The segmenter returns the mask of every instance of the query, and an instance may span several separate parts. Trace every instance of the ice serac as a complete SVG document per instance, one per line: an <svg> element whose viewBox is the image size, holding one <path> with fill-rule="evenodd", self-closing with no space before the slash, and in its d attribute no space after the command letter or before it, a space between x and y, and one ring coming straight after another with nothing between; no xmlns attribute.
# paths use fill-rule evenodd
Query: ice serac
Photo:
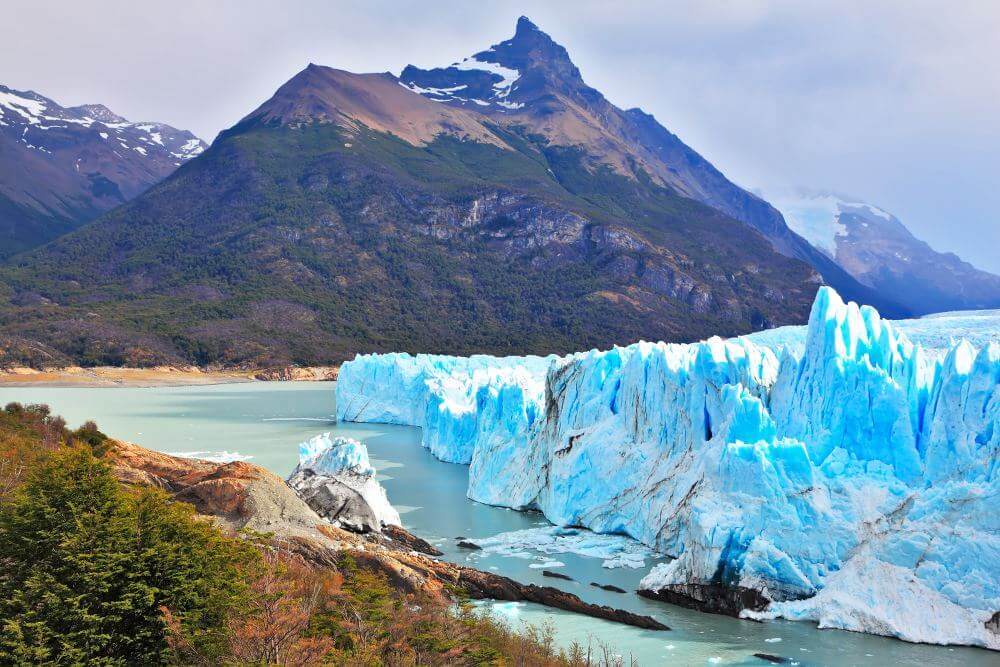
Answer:
<svg viewBox="0 0 1000 667"><path fill-rule="evenodd" d="M299 444L299 463L287 482L313 510L336 525L358 532L378 532L386 525L401 525L399 515L389 502L385 491L376 478L376 472L369 460L367 449L363 443L351 438L333 437L327 432Z"/></svg>
<svg viewBox="0 0 1000 667"><path fill-rule="evenodd" d="M464 360L394 356L360 357L343 368L351 382L338 390L338 401L371 404L374 416L391 411L379 403L399 398L399 384L382 394L368 378L424 375L408 385L401 406L424 431L424 441L440 458L470 463L469 497L489 504L540 509L553 524L629 535L673 559L651 570L641 584L647 595L708 610L763 619L782 617L923 642L977 645L1000 650L1000 639L991 620L1000 608L1000 361L996 332L940 349L926 350L872 309L845 302L830 288L820 288L805 334L771 336L771 341L798 342L769 347L750 338L714 339L688 345L646 343L519 364L514 360ZM924 340L946 340L947 317ZM956 318L956 333L968 324Z"/></svg>
<svg viewBox="0 0 1000 667"><path fill-rule="evenodd" d="M470 464L477 439L488 437L489 433L480 433L478 426L492 420L479 418L484 410L492 410L497 422L494 429L506 425L508 433L524 432L535 415L516 415L514 410L494 411L511 400L510 392L529 392L534 399L543 395L545 371L556 357L512 357L500 358L483 355L464 357L399 353L361 355L340 368L337 385L337 418L342 421L386 423L424 427L422 444L442 461Z"/></svg>

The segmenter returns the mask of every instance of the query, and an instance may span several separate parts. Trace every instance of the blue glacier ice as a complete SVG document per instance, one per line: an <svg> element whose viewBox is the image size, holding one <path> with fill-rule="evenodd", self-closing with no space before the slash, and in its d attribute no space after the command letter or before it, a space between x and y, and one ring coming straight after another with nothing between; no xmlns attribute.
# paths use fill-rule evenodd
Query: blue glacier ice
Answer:
<svg viewBox="0 0 1000 667"><path fill-rule="evenodd" d="M627 535L673 559L652 569L642 582L646 590L684 593L700 585L753 590L769 602L741 612L756 619L783 617L921 642L968 644L1000 649L1000 636L988 621L1000 608L1000 317L967 313L898 323L882 320L874 309L843 302L832 288L820 288L808 324L726 340L715 338L692 344L645 343L550 358L445 357L397 355L363 355L343 366L337 388L338 418L423 426L423 442L440 459L470 464L468 497L489 504L542 511L553 524Z"/></svg>
<svg viewBox="0 0 1000 667"><path fill-rule="evenodd" d="M347 472L363 476L371 476L375 474L375 470L370 463L366 446L356 439L343 437L334 437L328 432L313 437L299 444L299 467L314 469L316 473L332 476Z"/></svg>
<svg viewBox="0 0 1000 667"><path fill-rule="evenodd" d="M532 398L539 398L544 391L545 373L557 357L510 357L502 358L480 355L465 358L434 355L410 355L406 353L360 355L340 368L337 385L337 418L342 421L369 422L424 426L421 444L443 461L469 464L480 433L477 427L482 411L499 407L509 402L506 392L532 391ZM509 420L514 413L495 414L498 420ZM525 430L524 424L510 424L511 429Z"/></svg>
<svg viewBox="0 0 1000 667"><path fill-rule="evenodd" d="M494 554L536 560L530 567L556 567L548 556L570 553L600 559L604 568L643 568L647 558L654 556L653 552L639 543L626 537L596 533L580 529L554 526L547 526L512 531L484 538L471 537L466 539L478 546L479 550L471 552L466 558L472 561Z"/></svg>

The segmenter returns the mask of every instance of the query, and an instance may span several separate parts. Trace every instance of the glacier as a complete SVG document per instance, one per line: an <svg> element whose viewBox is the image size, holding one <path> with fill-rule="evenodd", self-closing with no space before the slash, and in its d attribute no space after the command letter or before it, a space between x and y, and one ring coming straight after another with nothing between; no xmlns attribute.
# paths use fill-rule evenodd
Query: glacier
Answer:
<svg viewBox="0 0 1000 667"><path fill-rule="evenodd" d="M408 424L423 427L423 443L438 459L470 465L468 496L476 501L518 509L538 509L555 525L629 536L671 559L654 567L641 582L645 595L758 620L785 618L920 642L973 645L1000 650L996 616L1000 608L1000 463L1000 324L995 316L958 315L895 323L883 320L873 308L844 302L832 288L820 287L807 326L689 344L642 343L557 357L451 357L401 354L361 355L342 367L336 389L338 419Z"/></svg>

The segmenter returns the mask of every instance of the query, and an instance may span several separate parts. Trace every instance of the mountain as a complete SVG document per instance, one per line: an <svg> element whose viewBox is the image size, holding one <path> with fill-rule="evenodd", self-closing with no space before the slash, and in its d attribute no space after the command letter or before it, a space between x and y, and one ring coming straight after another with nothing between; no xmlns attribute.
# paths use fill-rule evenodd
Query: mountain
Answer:
<svg viewBox="0 0 1000 667"><path fill-rule="evenodd" d="M1000 276L979 270L952 253L939 253L913 235L896 217L880 208L863 202L856 198L798 188L768 197L783 213L788 225L860 282L884 294L892 294L896 301L916 314L954 310L1000 308Z"/></svg>
<svg viewBox="0 0 1000 667"><path fill-rule="evenodd" d="M109 209L133 198L169 174L182 163L204 151L206 144L189 132L155 122L133 123L115 114L103 105L93 104L66 108L32 91L19 91L0 85L0 259L39 245L70 231Z"/></svg>
<svg viewBox="0 0 1000 667"><path fill-rule="evenodd" d="M647 179L684 197L701 202L751 226L766 236L780 253L810 263L823 277L824 281L852 299L876 305L889 316L906 314L893 300L860 284L786 225L780 212L767 202L729 181L720 171L640 108L623 110L610 103L600 92L587 85L566 51L526 17L521 16L513 37L448 67L425 70L409 64L399 76L405 87L441 104L473 110L506 127L517 127L554 145L581 150L590 169L608 167L615 173L633 179Z"/></svg>
<svg viewBox="0 0 1000 667"><path fill-rule="evenodd" d="M549 353L649 339L685 341L804 321L821 278L807 263L777 252L781 236L799 243L770 205L730 184L692 151L671 172L654 153L638 147L638 113L619 112L583 83L562 48L522 20L509 48L537 59L538 67L517 80L506 91L495 87L504 77L488 72L494 95L466 104L414 90L413 67L401 79L389 74L354 74L311 64L277 90L274 96L218 137L210 148L152 189L76 232L8 263L0 274L0 363L128 365L185 362L234 365L323 364L342 360L362 351ZM763 219L752 225L702 201L711 192L718 201L768 217L775 228L765 237Z"/></svg>

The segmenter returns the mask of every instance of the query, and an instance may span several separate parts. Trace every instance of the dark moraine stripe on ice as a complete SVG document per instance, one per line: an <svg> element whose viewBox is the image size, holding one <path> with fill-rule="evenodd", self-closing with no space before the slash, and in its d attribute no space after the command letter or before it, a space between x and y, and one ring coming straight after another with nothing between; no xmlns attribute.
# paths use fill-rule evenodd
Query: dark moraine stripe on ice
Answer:
<svg viewBox="0 0 1000 667"><path fill-rule="evenodd" d="M639 589L638 594L649 599L659 600L700 611L738 617L742 609L763 610L771 601L757 590L736 586L729 586L721 584L681 584L665 587L654 591Z"/></svg>

